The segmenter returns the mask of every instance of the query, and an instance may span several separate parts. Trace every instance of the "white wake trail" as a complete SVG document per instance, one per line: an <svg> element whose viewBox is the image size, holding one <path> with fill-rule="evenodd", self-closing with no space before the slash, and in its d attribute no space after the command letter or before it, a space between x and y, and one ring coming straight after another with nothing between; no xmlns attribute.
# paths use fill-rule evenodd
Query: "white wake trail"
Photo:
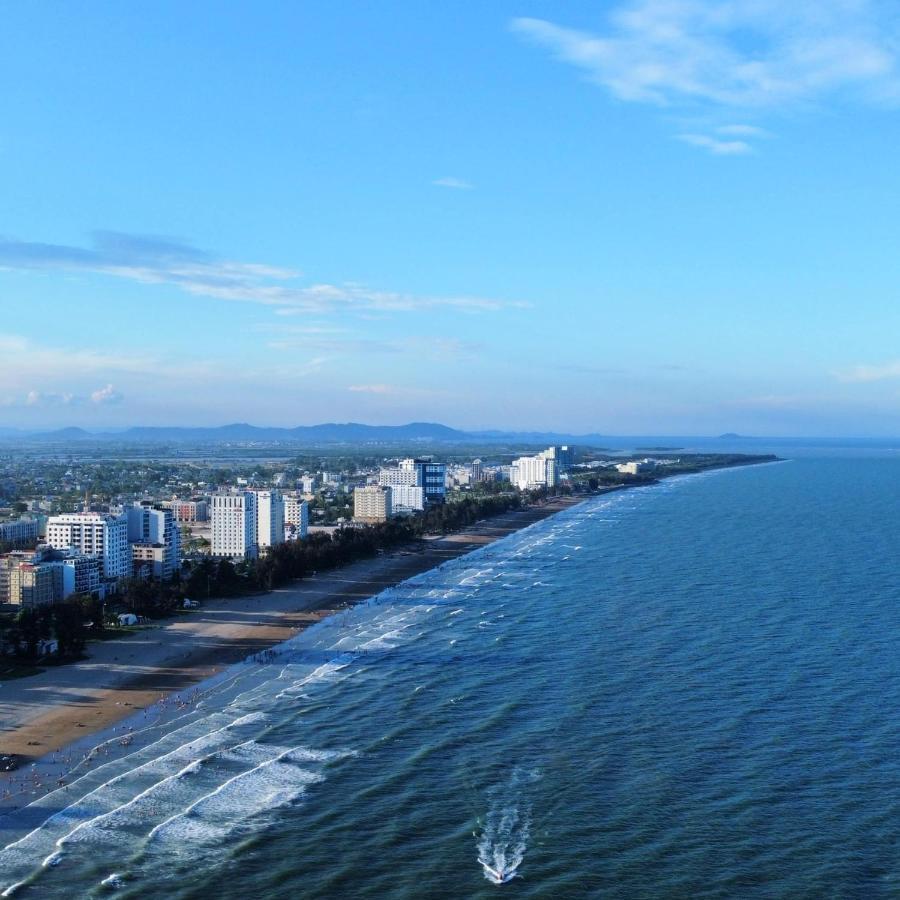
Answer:
<svg viewBox="0 0 900 900"><path fill-rule="evenodd" d="M532 806L524 789L527 783L537 780L539 773L517 767L507 781L488 792L491 804L485 817L477 843L477 858L482 867L484 876L490 882L498 885L506 883L517 877L527 850L532 819Z"/></svg>

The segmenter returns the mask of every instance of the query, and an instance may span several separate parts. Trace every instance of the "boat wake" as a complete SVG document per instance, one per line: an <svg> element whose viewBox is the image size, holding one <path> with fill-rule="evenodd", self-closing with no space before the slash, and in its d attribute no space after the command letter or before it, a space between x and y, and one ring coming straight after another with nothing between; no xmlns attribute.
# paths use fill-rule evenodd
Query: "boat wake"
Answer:
<svg viewBox="0 0 900 900"><path fill-rule="evenodd" d="M539 773L516 767L508 781L487 792L492 802L483 822L480 834L476 833L478 854L477 858L482 867L484 876L490 882L498 885L506 883L517 877L527 851L531 822L531 804L524 791L524 785L539 778Z"/></svg>

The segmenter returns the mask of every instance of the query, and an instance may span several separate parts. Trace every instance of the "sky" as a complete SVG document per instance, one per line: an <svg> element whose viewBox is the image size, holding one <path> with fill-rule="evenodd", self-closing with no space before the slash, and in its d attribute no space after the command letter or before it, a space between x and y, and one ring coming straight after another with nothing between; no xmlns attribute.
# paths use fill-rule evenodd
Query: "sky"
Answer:
<svg viewBox="0 0 900 900"><path fill-rule="evenodd" d="M536 429L616 434L900 436L900 165L900 6L866 0L657 0L447 3L312 0L135 4L41 0L4 6L0 63L0 427L35 429L74 425L97 430L127 426L437 421L460 428Z"/></svg>

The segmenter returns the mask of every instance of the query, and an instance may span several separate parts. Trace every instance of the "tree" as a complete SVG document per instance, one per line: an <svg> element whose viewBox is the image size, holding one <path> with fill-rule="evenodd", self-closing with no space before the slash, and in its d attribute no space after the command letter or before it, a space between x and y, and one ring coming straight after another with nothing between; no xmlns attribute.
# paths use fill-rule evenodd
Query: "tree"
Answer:
<svg viewBox="0 0 900 900"><path fill-rule="evenodd" d="M53 628L58 644L59 656L77 658L82 654L86 641L86 631L80 602L65 601L52 605L52 618Z"/></svg>
<svg viewBox="0 0 900 900"><path fill-rule="evenodd" d="M14 619L18 632L18 640L16 646L16 654L32 661L36 660L38 653L38 646L41 640L48 639L51 634L50 625L51 617L47 607L41 607L35 608L27 607L20 610Z"/></svg>

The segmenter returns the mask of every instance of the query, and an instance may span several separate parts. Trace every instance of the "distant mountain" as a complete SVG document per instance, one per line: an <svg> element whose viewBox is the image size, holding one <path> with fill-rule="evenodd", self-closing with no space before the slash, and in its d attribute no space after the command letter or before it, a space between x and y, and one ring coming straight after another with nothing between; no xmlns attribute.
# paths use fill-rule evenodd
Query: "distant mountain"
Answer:
<svg viewBox="0 0 900 900"><path fill-rule="evenodd" d="M596 443L604 440L604 436L596 433L577 435L567 433L545 432L511 432L496 430L467 432L467 438L474 440L484 440L490 442L503 441L521 443L529 443L555 445L573 443Z"/></svg>
<svg viewBox="0 0 900 900"><path fill-rule="evenodd" d="M93 440L97 440L99 436L91 433L79 427L69 427L48 432L35 434L29 434L19 433L20 437L24 436L29 440L35 440L51 442L63 442Z"/></svg>
<svg viewBox="0 0 900 900"><path fill-rule="evenodd" d="M522 432L495 430L463 431L439 423L417 422L401 425L369 425L358 423L327 423L289 428L257 426L242 422L214 427L167 427L143 426L100 432L90 432L77 426L43 432L29 432L11 429L0 429L0 441L6 443L22 441L51 444L70 443L171 444L282 443L298 445L388 443L401 444L414 442L503 444L523 447L573 444L603 446L611 438L595 434L574 435L566 433L535 431Z"/></svg>
<svg viewBox="0 0 900 900"><path fill-rule="evenodd" d="M133 443L225 443L234 442L345 443L420 441L458 442L470 439L466 433L437 423L414 423L396 426L373 426L356 423L331 423L291 428L261 427L243 423L236 423L224 426L204 428L176 427L136 427L117 432L91 433L75 427L40 433L0 432L0 439L16 439L45 443L82 441Z"/></svg>

